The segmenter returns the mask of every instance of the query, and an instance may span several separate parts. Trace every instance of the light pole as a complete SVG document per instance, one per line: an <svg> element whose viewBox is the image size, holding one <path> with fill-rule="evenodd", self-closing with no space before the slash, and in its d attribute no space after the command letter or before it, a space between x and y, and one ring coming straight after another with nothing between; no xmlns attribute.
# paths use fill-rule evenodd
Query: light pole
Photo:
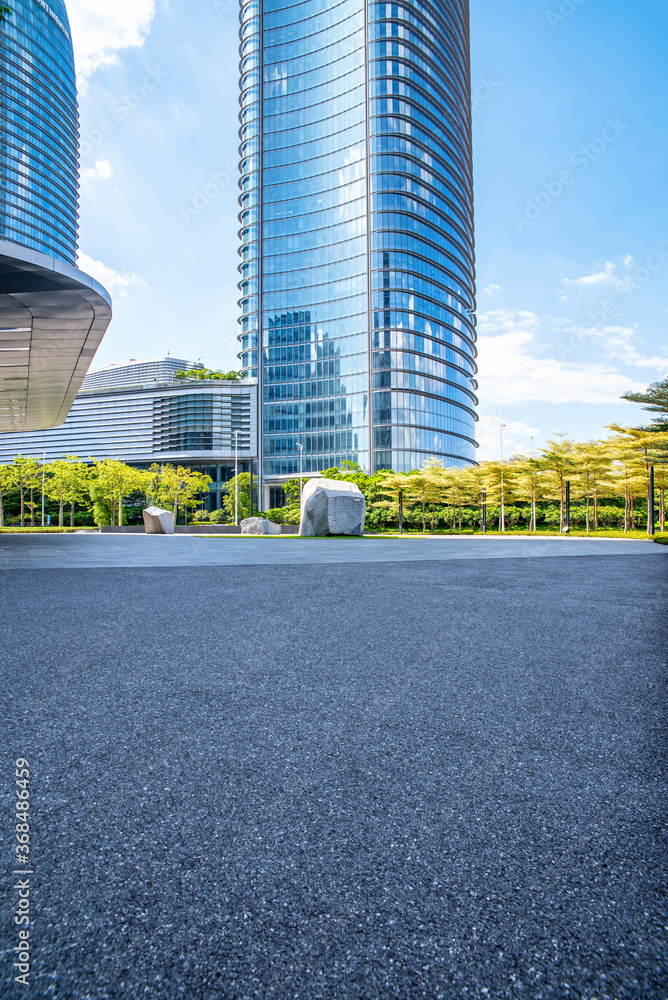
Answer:
<svg viewBox="0 0 668 1000"><path fill-rule="evenodd" d="M45 450L42 453L42 502L41 519L41 523L42 529L45 525L45 458Z"/></svg>
<svg viewBox="0 0 668 1000"><path fill-rule="evenodd" d="M649 472L648 505L647 531L650 536L655 536L655 470L654 466L651 466Z"/></svg>
<svg viewBox="0 0 668 1000"><path fill-rule="evenodd" d="M503 465L501 467L500 480L501 490L500 517L500 531L505 533L505 515L504 492ZM503 428L506 426L505 423L500 423L500 443L501 463L503 463Z"/></svg>
<svg viewBox="0 0 668 1000"><path fill-rule="evenodd" d="M236 527L238 524L238 434L238 430L234 430L235 444L235 523L234 521Z"/></svg>
<svg viewBox="0 0 668 1000"><path fill-rule="evenodd" d="M302 497L303 483L302 477L303 459L303 446L299 443L296 444L299 449L299 471L300 493L300 512L301 510Z"/></svg>

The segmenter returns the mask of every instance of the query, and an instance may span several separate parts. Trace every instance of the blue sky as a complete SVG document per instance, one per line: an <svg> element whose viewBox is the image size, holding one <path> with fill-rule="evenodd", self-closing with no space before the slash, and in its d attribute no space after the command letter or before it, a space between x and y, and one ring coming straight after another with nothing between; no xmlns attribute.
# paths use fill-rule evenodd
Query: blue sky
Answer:
<svg viewBox="0 0 668 1000"><path fill-rule="evenodd" d="M609 422L634 423L647 419L640 407L618 401L621 393L664 377L668 371L668 220L666 188L666 47L668 8L663 0L471 0L480 372L480 458L499 455L501 423L505 423L505 454L542 446L555 431L581 439L602 436ZM115 316L94 365L167 353L227 368L236 366L238 6L227 0L69 0L79 70L82 138L81 265L106 283L114 296Z"/></svg>

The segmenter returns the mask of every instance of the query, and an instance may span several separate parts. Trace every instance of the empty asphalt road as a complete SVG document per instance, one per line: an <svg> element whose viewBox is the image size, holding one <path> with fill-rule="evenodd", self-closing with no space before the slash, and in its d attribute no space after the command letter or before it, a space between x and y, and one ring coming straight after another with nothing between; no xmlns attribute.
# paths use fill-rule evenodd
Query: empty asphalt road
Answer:
<svg viewBox="0 0 668 1000"><path fill-rule="evenodd" d="M492 558L135 568L10 569L0 573L3 725L3 857L11 862L14 759L31 761L32 961L30 988L13 984L14 877L4 865L2 996L65 1000L409 1000L526 998L530 1000L643 1000L668 998L665 894L666 554L630 553L537 558Z"/></svg>

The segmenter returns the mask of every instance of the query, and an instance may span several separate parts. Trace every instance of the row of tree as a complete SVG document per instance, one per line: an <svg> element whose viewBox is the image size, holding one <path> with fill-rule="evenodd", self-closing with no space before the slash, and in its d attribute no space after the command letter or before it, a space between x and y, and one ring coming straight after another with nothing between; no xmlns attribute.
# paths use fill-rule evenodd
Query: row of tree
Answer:
<svg viewBox="0 0 668 1000"><path fill-rule="evenodd" d="M447 507L453 530L462 530L463 523L472 524L472 508L477 509L481 520L485 511L502 531L519 519L524 519L529 529L536 532L539 519L565 530L578 522L584 523L587 531L599 530L602 515L609 522L611 510L618 510L617 522L627 531L647 526L651 476L654 483L654 498L661 531L665 530L665 492L668 485L668 434L612 426L616 435L606 440L578 444L559 436L536 456L517 456L508 462L488 461L467 469L445 469L439 462L428 462L419 473L385 475L380 491L385 496L374 505L386 509L401 522L406 506L409 512L419 506L423 530L428 510L433 531L438 508Z"/></svg>
<svg viewBox="0 0 668 1000"><path fill-rule="evenodd" d="M612 426L614 435L605 440L577 443L559 435L535 456L516 456L507 462L488 461L471 468L444 468L440 462L428 461L423 468L403 475L387 471L368 476L352 463L343 463L342 467L325 470L324 477L354 480L367 499L367 526L378 529L404 524L424 530L445 527L458 531L481 524L484 510L488 524L504 530L521 522L536 532L539 522L561 530L581 523L590 532L609 525L629 531L647 525L650 468L654 470L655 510L661 531L665 531L666 509L665 496L668 483L668 432ZM299 520L299 481L295 478L285 485L288 502L285 508L268 512L274 519L290 524ZM248 484L244 484L244 504L249 493Z"/></svg>
<svg viewBox="0 0 668 1000"><path fill-rule="evenodd" d="M97 525L119 525L127 523L128 506L133 503L139 508L154 504L174 511L177 518L180 509L185 513L201 506L201 496L207 493L211 478L188 468L154 464L148 469L139 469L114 459L86 462L73 455L43 465L35 457L18 455L12 464L0 465L0 527L4 526L7 502L14 501L20 525L25 527L27 520L33 527L44 503L48 500L58 505L58 524L63 527L67 507L70 525L75 526L75 510L91 512Z"/></svg>
<svg viewBox="0 0 668 1000"><path fill-rule="evenodd" d="M536 456L517 456L506 462L487 461L471 468L446 468L434 459L408 474L385 471L369 476L352 462L323 472L327 478L343 478L355 481L367 498L367 527L380 530L399 524L433 530L446 526L458 532L481 523L484 510L488 524L504 530L521 522L535 532L539 522L562 529L582 523L588 531L611 525L630 530L647 525L650 472L653 468L656 508L660 530L665 531L665 495L668 482L668 432L612 426L612 438L578 444L560 435ZM44 501L57 506L59 526L63 526L67 510L70 526L75 524L75 510L89 512L97 524L126 524L131 510L140 521L142 507L154 504L183 514L184 520L230 523L234 518L236 492L240 520L251 511L251 476L244 472L227 484L222 509L207 514L203 502L212 479L188 468L155 464L143 470L114 459L86 462L74 455L43 465L34 457L18 455L12 464L0 465L0 527L4 526L7 504L17 512L19 525L34 524ZM300 482L296 478L285 484L288 504L266 514L281 523L299 523ZM253 501L257 496L257 479L253 476Z"/></svg>

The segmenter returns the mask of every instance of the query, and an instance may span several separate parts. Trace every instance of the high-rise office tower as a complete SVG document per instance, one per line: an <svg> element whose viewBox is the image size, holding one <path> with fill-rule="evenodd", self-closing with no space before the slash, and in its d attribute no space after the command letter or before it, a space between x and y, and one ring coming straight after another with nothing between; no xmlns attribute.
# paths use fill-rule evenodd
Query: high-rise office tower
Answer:
<svg viewBox="0 0 668 1000"><path fill-rule="evenodd" d="M110 320L112 307L107 292L93 279L76 268L78 201L78 119L73 49L64 0L10 0L11 12L0 24L0 431L29 431L57 425L65 419Z"/></svg>
<svg viewBox="0 0 668 1000"><path fill-rule="evenodd" d="M476 389L468 0L404 0L396 4L363 0L250 0L241 9L240 359L245 372L259 377L264 484L298 473L301 444L304 472L317 472L349 459L369 470L419 468L430 456L459 467L474 462Z"/></svg>

